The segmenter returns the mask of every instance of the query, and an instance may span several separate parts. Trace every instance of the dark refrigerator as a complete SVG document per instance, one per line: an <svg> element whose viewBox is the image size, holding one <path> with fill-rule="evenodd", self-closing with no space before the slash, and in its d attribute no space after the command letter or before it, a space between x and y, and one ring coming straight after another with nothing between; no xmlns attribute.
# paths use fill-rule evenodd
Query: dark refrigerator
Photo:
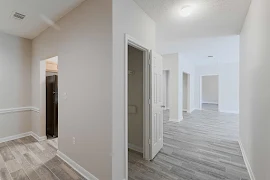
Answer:
<svg viewBox="0 0 270 180"><path fill-rule="evenodd" d="M54 76L47 76L46 79L46 133L48 137L58 137L58 76L56 75L52 75Z"/></svg>

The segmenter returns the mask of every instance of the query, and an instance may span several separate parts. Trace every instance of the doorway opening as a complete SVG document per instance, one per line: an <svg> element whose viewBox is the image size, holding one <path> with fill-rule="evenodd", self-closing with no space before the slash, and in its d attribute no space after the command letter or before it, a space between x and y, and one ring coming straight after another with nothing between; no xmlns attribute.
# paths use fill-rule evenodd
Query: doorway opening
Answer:
<svg viewBox="0 0 270 180"><path fill-rule="evenodd" d="M57 56L52 58L44 60L40 62L40 88L41 96L40 101L41 107L40 112L41 110L40 117L41 119L44 123L44 132L47 138L49 143L53 146L58 149L58 58Z"/></svg>
<svg viewBox="0 0 270 180"><path fill-rule="evenodd" d="M190 110L190 74L183 72L183 86L182 84L183 89L182 94L183 92L182 101L183 101L182 104L182 108L183 112L188 112L189 114Z"/></svg>
<svg viewBox="0 0 270 180"><path fill-rule="evenodd" d="M124 93L125 101L125 108L124 112L125 120L125 156L126 180L129 176L129 165L135 156L139 160L152 160L156 156L163 146L163 110L164 106L163 101L163 88L162 83L163 79L162 74L162 56L161 56L147 48L130 36L126 35L125 40L125 95Z"/></svg>
<svg viewBox="0 0 270 180"><path fill-rule="evenodd" d="M164 106L164 110L169 110L169 85L170 71L168 70L163 70L163 101L165 108Z"/></svg>
<svg viewBox="0 0 270 180"><path fill-rule="evenodd" d="M144 75L143 70L144 65L143 64L143 51L129 45L128 48L128 142L129 154L131 150L136 152L143 157L143 119L144 121L143 114L143 100L144 96L143 85L143 79Z"/></svg>
<svg viewBox="0 0 270 180"><path fill-rule="evenodd" d="M200 104L200 108L203 110L219 111L219 76L217 75L203 75L205 76L201 76L201 83L200 87L201 91Z"/></svg>

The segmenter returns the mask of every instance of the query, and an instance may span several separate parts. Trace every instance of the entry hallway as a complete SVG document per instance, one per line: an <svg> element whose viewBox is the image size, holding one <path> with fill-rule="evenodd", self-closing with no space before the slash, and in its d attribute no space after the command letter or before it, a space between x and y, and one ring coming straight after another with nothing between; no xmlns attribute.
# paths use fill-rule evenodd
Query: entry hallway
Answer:
<svg viewBox="0 0 270 180"><path fill-rule="evenodd" d="M195 111L191 114L184 114L184 120L179 123L164 121L164 146L161 152L157 155L153 161L149 162L142 159L140 154L130 151L129 156L129 180L212 180L250 180L241 152L238 140L238 132L239 126L238 115L221 113L213 111Z"/></svg>
<svg viewBox="0 0 270 180"><path fill-rule="evenodd" d="M56 156L57 149L54 147L58 141L52 140L37 142L33 137L29 136L23 138L11 141L4 143L0 143L0 180L82 180L86 179L82 177L77 173L63 161Z"/></svg>

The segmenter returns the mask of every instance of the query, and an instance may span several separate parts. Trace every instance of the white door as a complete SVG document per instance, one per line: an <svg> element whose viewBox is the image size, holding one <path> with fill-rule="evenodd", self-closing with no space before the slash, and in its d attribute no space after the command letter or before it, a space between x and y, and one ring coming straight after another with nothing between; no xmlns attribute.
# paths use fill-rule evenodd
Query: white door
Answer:
<svg viewBox="0 0 270 180"><path fill-rule="evenodd" d="M164 108L163 99L163 95L162 91L163 87L162 85L163 77L162 56L161 56L156 53L152 51L151 52L151 105L150 132L150 141L151 139L150 146L150 158L153 159L161 149L163 146L163 106Z"/></svg>

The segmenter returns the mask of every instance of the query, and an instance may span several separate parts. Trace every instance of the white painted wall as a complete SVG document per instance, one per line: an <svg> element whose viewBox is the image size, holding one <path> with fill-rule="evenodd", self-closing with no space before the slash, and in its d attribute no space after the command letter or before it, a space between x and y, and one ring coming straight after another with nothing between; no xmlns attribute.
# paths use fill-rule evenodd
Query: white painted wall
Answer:
<svg viewBox="0 0 270 180"><path fill-rule="evenodd" d="M270 177L270 173L269 169L270 165L270 143L269 139L270 135L270 115L269 111L270 103L270 83L269 79L270 75L270 60L269 62L270 53L269 49L270 45L270 27L269 14L270 0L253 0L241 33L240 54L240 137L243 149L243 151L247 158L249 166L251 169L254 176L254 180L268 180Z"/></svg>
<svg viewBox="0 0 270 180"><path fill-rule="evenodd" d="M135 106L136 108L136 112L134 113L130 113L129 111L128 118L128 143L137 149L143 150L143 97L144 99L143 92L143 61L144 63L143 51L141 51L137 49L130 46L129 45L128 62L128 69L134 72L132 73L134 74L129 74L128 77L128 105L131 106Z"/></svg>
<svg viewBox="0 0 270 180"><path fill-rule="evenodd" d="M202 78L202 82L201 86L202 90L202 95L201 100L202 98L202 103L207 103L218 104L218 100L219 96L218 95L219 91L218 86L219 86L218 79L219 79L217 75L213 75L215 76L203 76Z"/></svg>
<svg viewBox="0 0 270 180"><path fill-rule="evenodd" d="M189 84L190 82L189 97L188 105L187 109L191 112L195 109L195 103L194 105L195 95L194 97L195 91L195 72L194 63L183 54L181 53L180 52L178 57L179 63L179 82L178 87L179 85L179 92L180 96L178 97L179 107L178 105L179 116L182 117L183 117L182 111L183 109L183 74L184 72L188 74L189 74Z"/></svg>
<svg viewBox="0 0 270 180"><path fill-rule="evenodd" d="M124 155L125 153L125 147L124 143L125 138L125 134L124 103L124 98L123 96L125 88L124 87L125 83L124 78L124 68L125 51L124 53L125 45L124 46L125 38L125 33L128 34L146 46L150 49L155 49L155 23L136 3L132 0L113 0L113 65L112 63L113 71L112 81L113 85L113 94L112 92L113 100L113 120L112 124L113 130L113 150L112 154L113 154L112 166L113 180L121 180L125 178L126 164Z"/></svg>
<svg viewBox="0 0 270 180"><path fill-rule="evenodd" d="M25 39L2 33L0 33L0 86L1 84L0 93L0 138L2 138L19 134L31 131L31 111L19 112L13 112L2 114L2 110L5 109L27 107L31 106L31 65L31 41Z"/></svg>
<svg viewBox="0 0 270 180"><path fill-rule="evenodd" d="M170 120L177 121L181 120L181 117L179 117L178 107L179 85L178 87L179 79L178 72L179 68L178 63L178 53L174 54L163 55L163 70L165 70L169 71L168 94L170 113Z"/></svg>
<svg viewBox="0 0 270 180"><path fill-rule="evenodd" d="M161 36L157 36L157 50L162 54L170 54L178 52L185 55L185 57L191 61L196 65L204 65L208 64L210 65L216 63L226 63L239 62L239 35L235 35L233 36L212 37L202 38L183 38L180 40L175 41L171 41L163 40ZM209 54L215 57L213 58L208 58Z"/></svg>
<svg viewBox="0 0 270 180"><path fill-rule="evenodd" d="M92 0L85 2L62 18L57 24L60 28L59 31L52 28L47 29L39 36L33 40L32 77L32 102L33 106L40 108L40 61L56 56L59 57L59 150L95 176L100 179L108 180L112 180L112 96L112 0ZM44 120L40 119L39 114L33 114L32 124L33 130L40 136L45 136L45 131ZM72 144L72 137L76 137L76 145ZM67 94L65 99L64 93Z"/></svg>
<svg viewBox="0 0 270 180"><path fill-rule="evenodd" d="M165 70L169 70L170 72L169 85L169 100L170 116L170 120L173 121L179 121L183 119L182 115L183 105L183 74L184 72L189 74L190 76L190 97L188 110L189 108L191 111L195 109L194 103L195 81L195 74L194 67L193 63L188 60L184 55L177 53L175 54L171 54L163 55L163 69Z"/></svg>
<svg viewBox="0 0 270 180"><path fill-rule="evenodd" d="M196 66L196 77L195 84L196 88L195 97L196 108L199 109L200 107L200 82L201 76L210 75L218 75L219 77L219 110L222 112L235 113L239 113L239 63L223 63L221 64L214 64L210 65Z"/></svg>

